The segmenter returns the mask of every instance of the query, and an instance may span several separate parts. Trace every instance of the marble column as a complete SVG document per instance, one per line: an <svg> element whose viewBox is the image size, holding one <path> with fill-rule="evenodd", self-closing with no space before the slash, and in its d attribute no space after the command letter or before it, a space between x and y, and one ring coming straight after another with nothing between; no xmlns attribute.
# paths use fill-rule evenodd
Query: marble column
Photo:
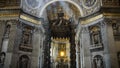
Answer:
<svg viewBox="0 0 120 68"><path fill-rule="evenodd" d="M107 29L106 27L107 31L106 29L107 33L106 31L107 37L107 44L106 51L107 49L105 57L106 61L105 60L106 66L106 68L119 68L118 64L117 55L116 47L113 33L112 24L109 23L111 22L106 22L107 24Z"/></svg>
<svg viewBox="0 0 120 68"><path fill-rule="evenodd" d="M76 45L76 58L77 68L80 68L80 44L79 46L80 41L78 40L76 41L78 41Z"/></svg>
<svg viewBox="0 0 120 68"><path fill-rule="evenodd" d="M81 58L80 56L81 60L81 68L91 68L91 57L89 47L90 45L89 32L87 27L83 27L82 30L81 36L81 40L79 41L81 41L80 52Z"/></svg>
<svg viewBox="0 0 120 68"><path fill-rule="evenodd" d="M3 64L4 64L3 67L4 68L8 65L4 63L6 63L7 55L7 53L9 41L9 33L7 31L11 30L6 27L5 30L2 43L2 47L1 52L5 53L4 61ZM8 67L7 66L7 68L8 68Z"/></svg>
<svg viewBox="0 0 120 68"><path fill-rule="evenodd" d="M7 25L11 25L8 27L11 27L7 29L4 40L7 41L5 43L5 47L3 44L3 48L2 46L3 50L4 52L5 50L6 55L4 64L4 68L10 68L11 63L12 61L13 49L16 36L16 30L18 29L16 29L18 21L16 19L12 20L8 20L7 22ZM4 42L3 41L3 43L4 43Z"/></svg>
<svg viewBox="0 0 120 68"><path fill-rule="evenodd" d="M7 52L9 40L8 36L7 38L5 38L3 39L2 48L1 52Z"/></svg>
<svg viewBox="0 0 120 68"><path fill-rule="evenodd" d="M70 44L70 68L76 68L76 50L75 37L75 32L73 27L71 31Z"/></svg>
<svg viewBox="0 0 120 68"><path fill-rule="evenodd" d="M37 26L34 30L33 37L33 50L31 58L32 56L31 64L32 62L31 68L42 68L43 62L43 46L44 34L41 28L37 28Z"/></svg>
<svg viewBox="0 0 120 68"><path fill-rule="evenodd" d="M1 20L0 21L0 44L2 44L3 40L4 33L6 24L5 25L5 21ZM2 49L2 45L0 45L0 52Z"/></svg>
<svg viewBox="0 0 120 68"><path fill-rule="evenodd" d="M43 66L44 58L44 53L43 55L44 51L44 45L43 45L45 38L44 34L42 34L41 37L42 39L41 40L40 47L41 45L40 53L39 57L40 55L40 68L44 67Z"/></svg>
<svg viewBox="0 0 120 68"><path fill-rule="evenodd" d="M76 45L76 58L77 68L80 68L81 64L80 63L80 36L81 30L79 25L78 32L77 30L75 39Z"/></svg>

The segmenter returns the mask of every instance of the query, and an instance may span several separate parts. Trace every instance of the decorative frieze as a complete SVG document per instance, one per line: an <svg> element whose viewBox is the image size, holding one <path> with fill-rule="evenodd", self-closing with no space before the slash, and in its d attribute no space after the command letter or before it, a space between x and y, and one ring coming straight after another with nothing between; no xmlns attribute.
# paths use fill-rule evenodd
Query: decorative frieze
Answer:
<svg viewBox="0 0 120 68"><path fill-rule="evenodd" d="M82 25L86 25L91 24L95 22L97 22L103 19L104 15L103 17L103 14L99 14L99 15L87 17L85 18L80 18L80 22Z"/></svg>
<svg viewBox="0 0 120 68"><path fill-rule="evenodd" d="M5 0L0 0L0 7L4 7L5 5Z"/></svg>
<svg viewBox="0 0 120 68"><path fill-rule="evenodd" d="M102 0L103 5L101 6L106 7L116 7L120 6L119 3L120 5L120 1L118 0Z"/></svg>
<svg viewBox="0 0 120 68"><path fill-rule="evenodd" d="M32 24L31 23L36 25L40 25L41 23L42 18L38 18L30 15L26 13L22 12L20 15L20 20L22 20L27 21L24 23L29 22L28 24Z"/></svg>
<svg viewBox="0 0 120 68"><path fill-rule="evenodd" d="M0 8L2 8L12 6L19 6L20 4L20 0L0 0Z"/></svg>

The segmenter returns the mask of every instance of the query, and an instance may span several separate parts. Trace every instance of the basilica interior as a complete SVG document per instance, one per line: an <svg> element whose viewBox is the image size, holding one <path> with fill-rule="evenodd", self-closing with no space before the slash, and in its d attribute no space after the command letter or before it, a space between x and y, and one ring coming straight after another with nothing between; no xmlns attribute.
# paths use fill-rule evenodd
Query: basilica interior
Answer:
<svg viewBox="0 0 120 68"><path fill-rule="evenodd" d="M0 68L120 68L120 0L0 0Z"/></svg>

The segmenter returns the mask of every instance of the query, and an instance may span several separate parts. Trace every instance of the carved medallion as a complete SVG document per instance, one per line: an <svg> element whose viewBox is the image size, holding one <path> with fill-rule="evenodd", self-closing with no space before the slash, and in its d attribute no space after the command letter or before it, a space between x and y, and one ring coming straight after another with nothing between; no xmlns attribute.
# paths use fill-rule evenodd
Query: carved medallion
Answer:
<svg viewBox="0 0 120 68"><path fill-rule="evenodd" d="M98 0L83 0L83 4L84 6L89 8L90 7L94 6L97 1Z"/></svg>
<svg viewBox="0 0 120 68"><path fill-rule="evenodd" d="M26 3L28 7L32 8L33 9L39 8L41 4L40 4L42 0L25 0Z"/></svg>

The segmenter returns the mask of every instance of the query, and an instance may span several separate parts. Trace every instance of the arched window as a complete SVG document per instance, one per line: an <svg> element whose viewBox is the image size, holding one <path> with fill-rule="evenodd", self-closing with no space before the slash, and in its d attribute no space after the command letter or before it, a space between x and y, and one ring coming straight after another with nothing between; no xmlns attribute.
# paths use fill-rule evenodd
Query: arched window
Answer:
<svg viewBox="0 0 120 68"><path fill-rule="evenodd" d="M28 56L26 55L22 55L19 59L19 68L29 68L29 63L30 61Z"/></svg>
<svg viewBox="0 0 120 68"><path fill-rule="evenodd" d="M93 68L105 68L104 65L103 57L100 55L96 55L93 59Z"/></svg>

